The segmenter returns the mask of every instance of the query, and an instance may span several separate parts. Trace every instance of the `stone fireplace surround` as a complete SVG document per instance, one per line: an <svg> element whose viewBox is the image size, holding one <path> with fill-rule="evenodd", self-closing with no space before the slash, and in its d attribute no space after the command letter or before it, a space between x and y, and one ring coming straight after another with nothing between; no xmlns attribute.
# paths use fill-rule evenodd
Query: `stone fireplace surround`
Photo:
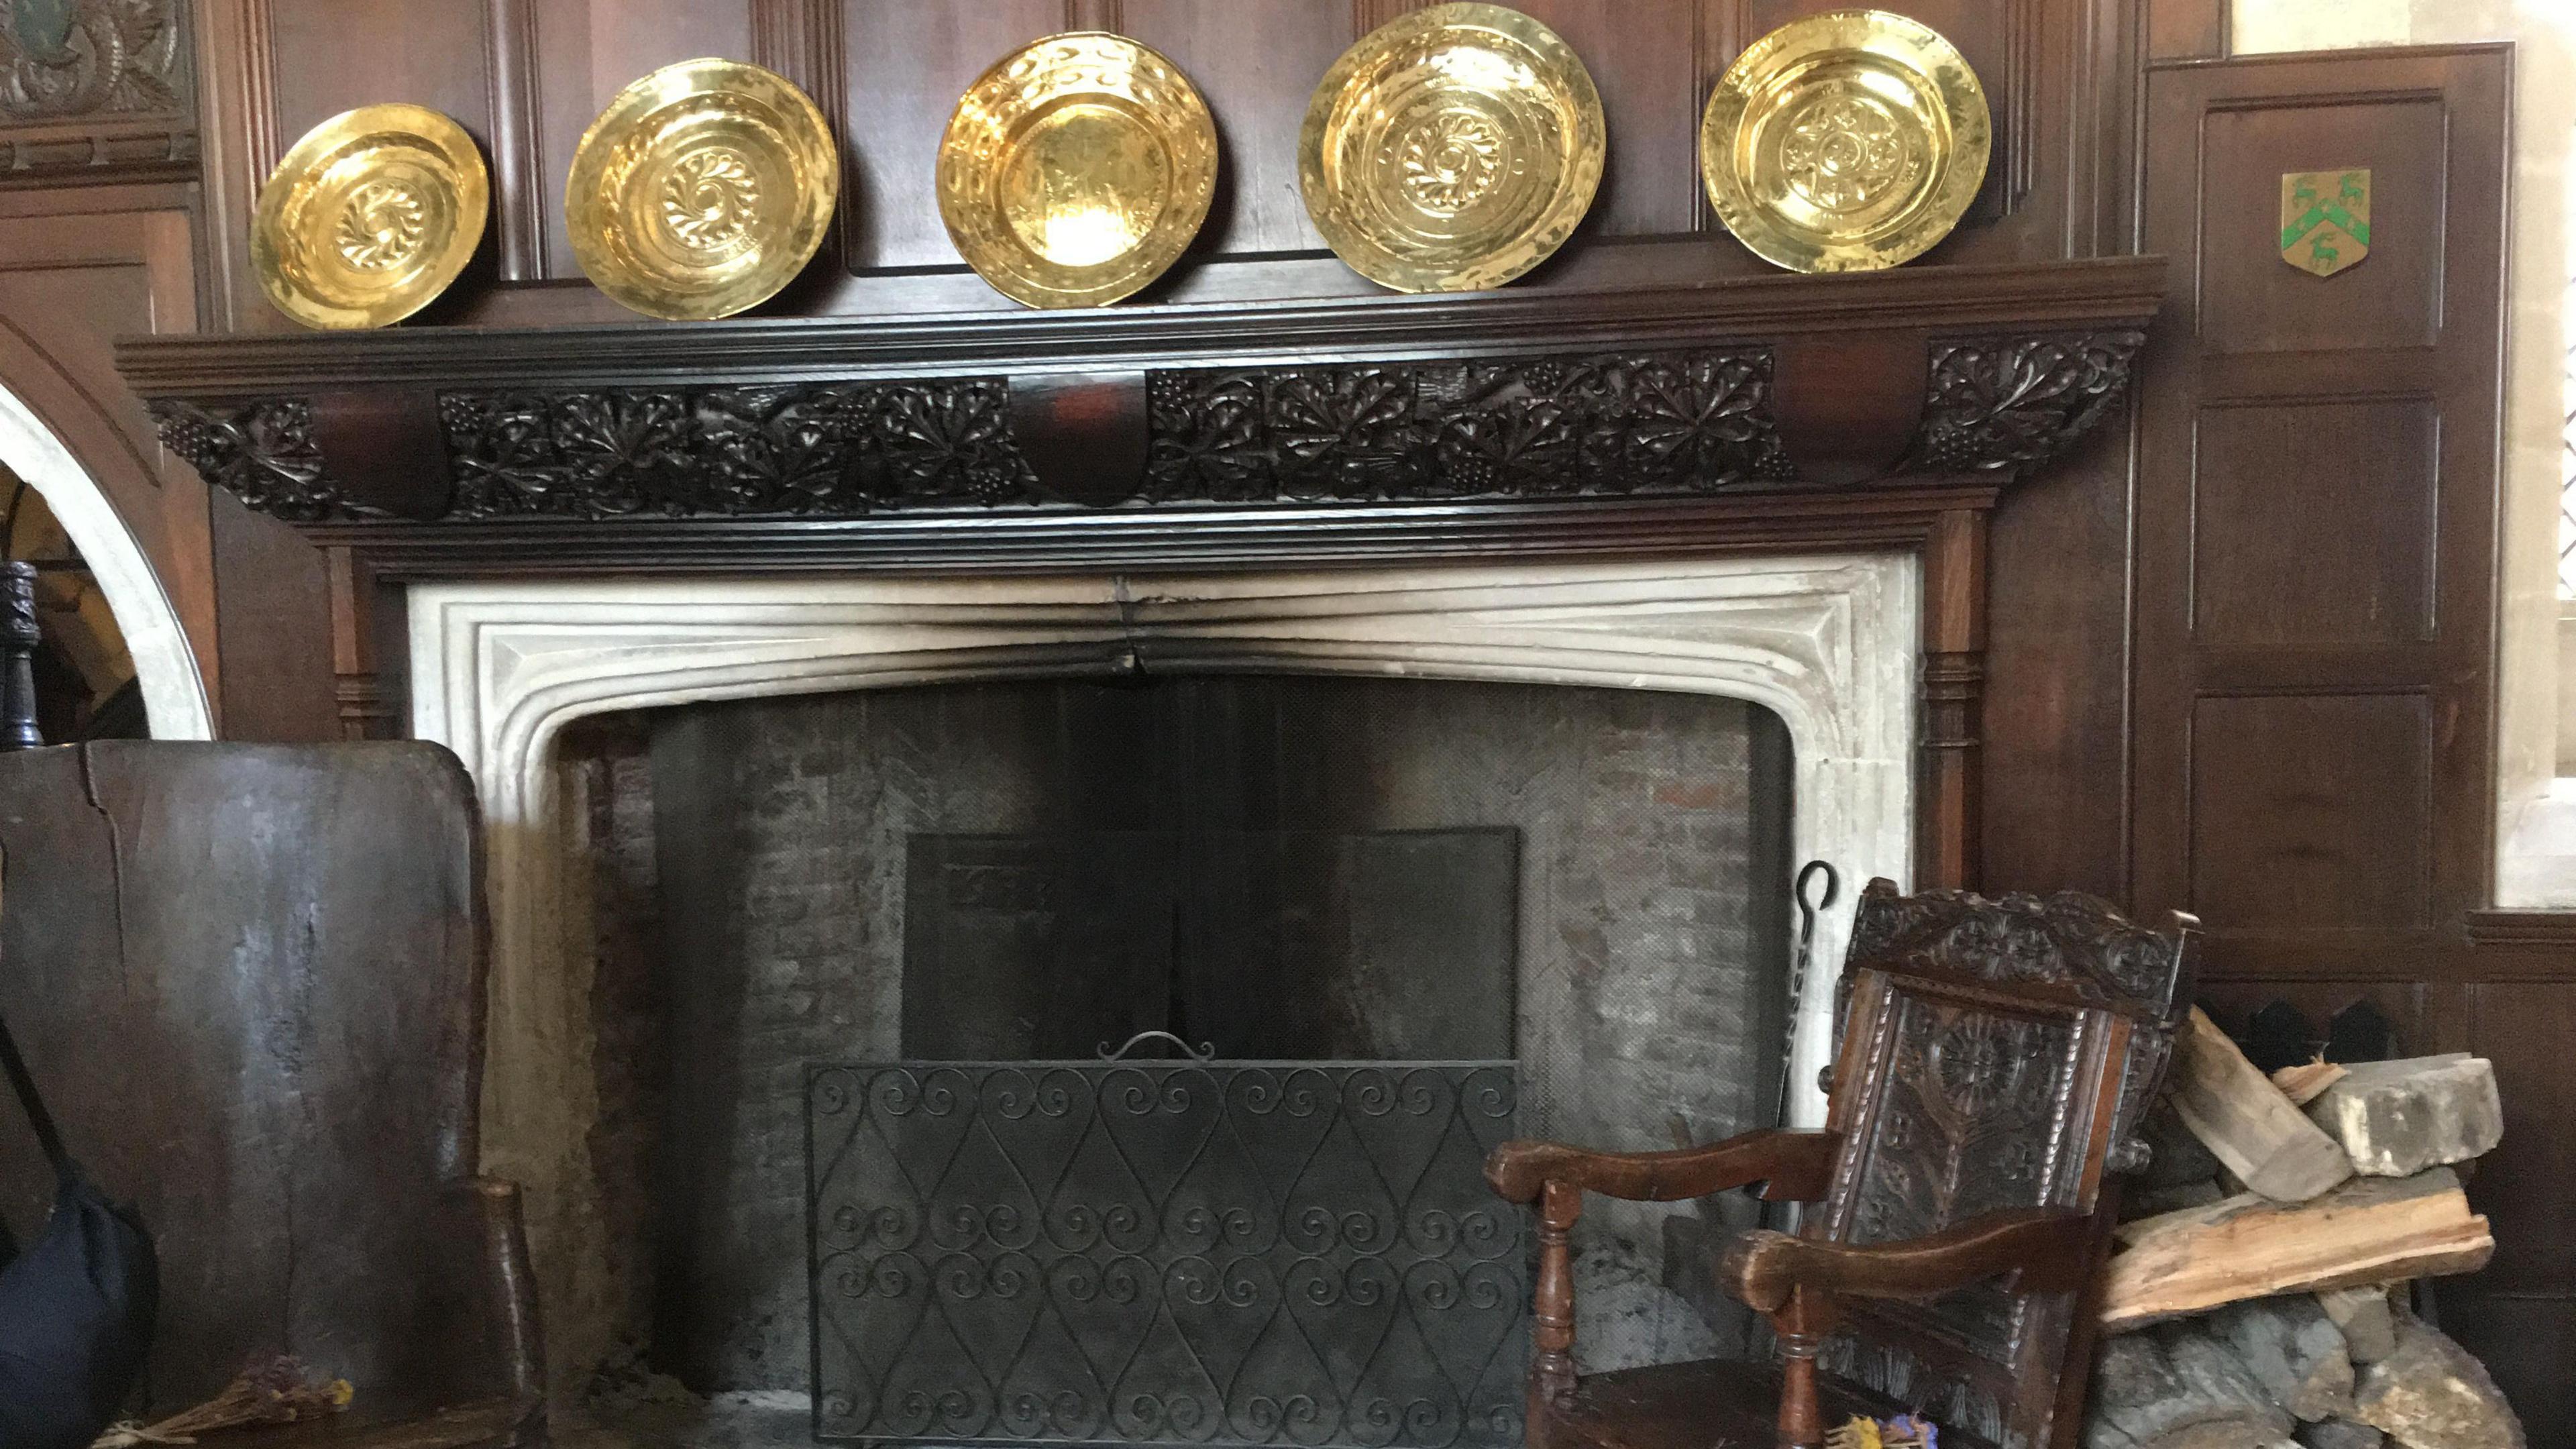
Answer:
<svg viewBox="0 0 2576 1449"><path fill-rule="evenodd" d="M594 581L536 579L415 584L407 599L413 733L455 749L475 781L486 818L492 930L491 1000L484 1096L484 1168L527 1186L531 1237L546 1302L571 1307L601 1291L597 1265L575 1247L599 1226L586 1138L599 1106L587 1030L588 980L576 947L588 925L557 787L553 745L568 724L590 715L695 702L971 680L1265 672L1457 679L1700 692L1749 700L1777 714L1792 739L1794 856L1833 860L1848 882L1843 905L1818 927L1819 979L1830 977L1856 886L1875 874L1908 881L1913 853L1922 563L1911 551L1605 562L1552 561L1343 571L1018 577L673 578ZM1799 1012L1793 1120L1809 1126L1823 1118L1816 1076L1829 1045L1831 992L1811 988ZM559 1370L605 1345L556 1344Z"/></svg>

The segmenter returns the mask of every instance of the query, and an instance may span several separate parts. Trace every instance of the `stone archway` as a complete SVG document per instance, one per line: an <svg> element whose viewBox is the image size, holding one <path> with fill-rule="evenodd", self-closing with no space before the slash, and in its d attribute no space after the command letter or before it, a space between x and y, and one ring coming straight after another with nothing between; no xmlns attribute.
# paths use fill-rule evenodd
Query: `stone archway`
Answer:
<svg viewBox="0 0 2576 1449"><path fill-rule="evenodd" d="M135 667L153 737L163 739L213 739L212 712L197 661L173 605L143 549L93 477L58 435L15 392L0 384L0 461L42 496L91 569L125 639Z"/></svg>

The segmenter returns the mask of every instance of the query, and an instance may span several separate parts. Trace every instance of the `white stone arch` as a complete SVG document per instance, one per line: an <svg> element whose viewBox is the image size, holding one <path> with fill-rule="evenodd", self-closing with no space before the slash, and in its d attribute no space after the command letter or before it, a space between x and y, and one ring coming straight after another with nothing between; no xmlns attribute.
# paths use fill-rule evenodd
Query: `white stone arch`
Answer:
<svg viewBox="0 0 2576 1449"><path fill-rule="evenodd" d="M166 590L136 537L95 480L56 433L14 392L0 383L0 462L41 495L90 569L118 625L135 668L152 736L157 739L213 739L212 711L194 652Z"/></svg>

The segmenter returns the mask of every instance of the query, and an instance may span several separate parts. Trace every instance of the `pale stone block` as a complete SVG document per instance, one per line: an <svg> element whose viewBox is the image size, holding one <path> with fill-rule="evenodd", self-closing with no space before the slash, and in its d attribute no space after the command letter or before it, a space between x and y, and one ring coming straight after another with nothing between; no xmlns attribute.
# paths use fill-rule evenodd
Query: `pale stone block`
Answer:
<svg viewBox="0 0 2576 1449"><path fill-rule="evenodd" d="M2491 1065L2486 1059L2459 1054L2356 1064L2306 1108L2310 1118L2341 1144L2358 1172L2371 1176L2405 1177L2429 1167L2471 1159L2495 1148L2503 1132L2502 1112Z"/></svg>

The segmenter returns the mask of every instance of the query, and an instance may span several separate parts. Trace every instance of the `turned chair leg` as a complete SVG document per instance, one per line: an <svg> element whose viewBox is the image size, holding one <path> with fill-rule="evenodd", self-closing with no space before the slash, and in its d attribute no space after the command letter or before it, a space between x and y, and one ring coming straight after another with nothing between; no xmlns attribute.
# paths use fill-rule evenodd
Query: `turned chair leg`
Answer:
<svg viewBox="0 0 2576 1449"><path fill-rule="evenodd" d="M1783 1449L1820 1449L1824 1435L1817 1380L1817 1359L1824 1337L1831 1329L1831 1299L1802 1287L1793 1289L1787 1303L1771 1317L1784 1358L1783 1380L1778 1422L1778 1440Z"/></svg>
<svg viewBox="0 0 2576 1449"><path fill-rule="evenodd" d="M1542 1422L1543 1411L1570 1398L1576 1385L1572 1351L1575 1334L1573 1290L1568 1232L1582 1212L1582 1188L1554 1181L1545 1183L1540 1204L1538 1261L1533 1310L1535 1352L1529 1379L1529 1422L1534 1432Z"/></svg>

